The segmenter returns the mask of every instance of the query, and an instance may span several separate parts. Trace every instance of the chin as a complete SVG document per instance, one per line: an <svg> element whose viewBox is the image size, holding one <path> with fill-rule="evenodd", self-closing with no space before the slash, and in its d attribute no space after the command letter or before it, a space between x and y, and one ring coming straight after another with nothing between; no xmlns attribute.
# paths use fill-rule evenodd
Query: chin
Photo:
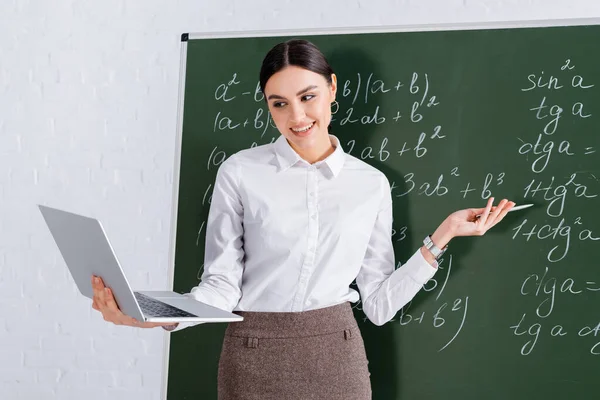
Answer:
<svg viewBox="0 0 600 400"><path fill-rule="evenodd" d="M291 135L287 135L287 138L298 147L305 149L311 148L318 144L319 135L313 134L306 136L295 135L294 133L289 134Z"/></svg>

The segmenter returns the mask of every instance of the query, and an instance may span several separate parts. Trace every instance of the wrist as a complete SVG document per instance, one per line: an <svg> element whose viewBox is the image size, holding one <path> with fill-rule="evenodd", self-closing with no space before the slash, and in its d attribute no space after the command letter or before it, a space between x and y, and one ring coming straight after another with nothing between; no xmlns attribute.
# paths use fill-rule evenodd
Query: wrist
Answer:
<svg viewBox="0 0 600 400"><path fill-rule="evenodd" d="M454 237L453 231L448 221L449 220L444 220L431 236L431 239L436 246L441 249L445 247Z"/></svg>
<svg viewBox="0 0 600 400"><path fill-rule="evenodd" d="M435 258L431 252L424 246L422 246L421 248L420 246L420 251L426 261L435 268L439 267Z"/></svg>

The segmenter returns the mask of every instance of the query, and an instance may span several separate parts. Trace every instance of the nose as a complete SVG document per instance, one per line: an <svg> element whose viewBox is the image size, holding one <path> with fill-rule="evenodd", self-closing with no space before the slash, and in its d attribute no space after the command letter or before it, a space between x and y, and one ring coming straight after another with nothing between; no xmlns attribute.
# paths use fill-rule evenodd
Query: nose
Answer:
<svg viewBox="0 0 600 400"><path fill-rule="evenodd" d="M302 105L300 104L291 104L290 111L290 119L293 124L298 123L304 120L305 114L306 116L305 111Z"/></svg>

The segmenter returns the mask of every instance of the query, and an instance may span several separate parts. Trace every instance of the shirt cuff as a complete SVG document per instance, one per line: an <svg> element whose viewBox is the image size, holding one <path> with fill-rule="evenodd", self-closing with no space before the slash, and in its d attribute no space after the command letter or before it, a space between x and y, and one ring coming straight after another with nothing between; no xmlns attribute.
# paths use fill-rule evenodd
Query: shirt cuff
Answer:
<svg viewBox="0 0 600 400"><path fill-rule="evenodd" d="M409 275L413 280L422 285L426 283L434 276L438 269L431 265L424 257L419 248L411 257L405 264L400 267L404 273Z"/></svg>

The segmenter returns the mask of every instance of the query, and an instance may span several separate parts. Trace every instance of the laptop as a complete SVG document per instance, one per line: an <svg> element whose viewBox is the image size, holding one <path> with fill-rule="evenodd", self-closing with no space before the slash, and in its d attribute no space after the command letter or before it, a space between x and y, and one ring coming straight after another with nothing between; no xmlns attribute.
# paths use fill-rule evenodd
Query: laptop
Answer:
<svg viewBox="0 0 600 400"><path fill-rule="evenodd" d="M38 205L44 219L81 294L91 299L94 297L91 281L93 275L101 277L105 285L111 289L118 306L123 313L140 321L157 322L227 322L242 321L243 317L198 301L184 295L171 291L133 291L130 286L101 224L98 220L42 205Z"/></svg>

